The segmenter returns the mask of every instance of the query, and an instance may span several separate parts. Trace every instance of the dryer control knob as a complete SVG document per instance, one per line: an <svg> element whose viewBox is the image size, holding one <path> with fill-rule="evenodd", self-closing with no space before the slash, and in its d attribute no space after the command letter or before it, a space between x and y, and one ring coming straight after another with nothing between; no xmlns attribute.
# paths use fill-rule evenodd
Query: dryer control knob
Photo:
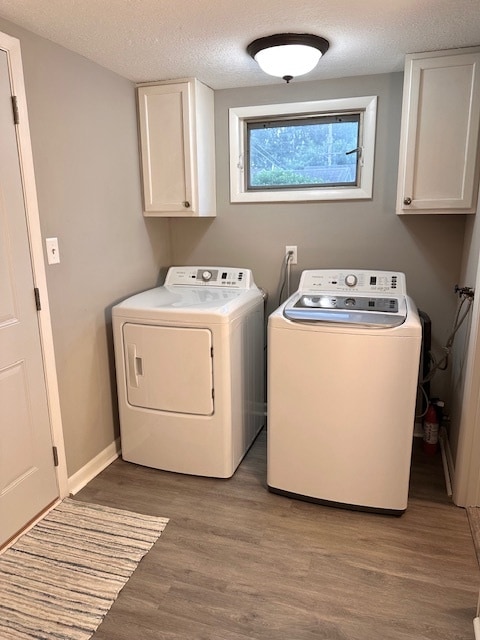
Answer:
<svg viewBox="0 0 480 640"><path fill-rule="evenodd" d="M345 277L345 283L348 287L352 287L356 285L358 281L357 277L353 274L350 274Z"/></svg>
<svg viewBox="0 0 480 640"><path fill-rule="evenodd" d="M205 271L203 272L202 273L202 279L203 281L207 281L211 280L212 276L212 273L209 271Z"/></svg>

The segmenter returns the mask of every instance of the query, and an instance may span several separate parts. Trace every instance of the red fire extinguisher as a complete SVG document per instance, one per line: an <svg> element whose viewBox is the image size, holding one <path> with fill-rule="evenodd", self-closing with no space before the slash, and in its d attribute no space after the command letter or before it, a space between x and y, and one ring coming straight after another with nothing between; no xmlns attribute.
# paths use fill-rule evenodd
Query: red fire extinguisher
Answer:
<svg viewBox="0 0 480 640"><path fill-rule="evenodd" d="M434 405L430 403L424 418L423 428L424 432L423 439L423 449L426 454L433 454L437 451L439 432L439 425L437 413Z"/></svg>

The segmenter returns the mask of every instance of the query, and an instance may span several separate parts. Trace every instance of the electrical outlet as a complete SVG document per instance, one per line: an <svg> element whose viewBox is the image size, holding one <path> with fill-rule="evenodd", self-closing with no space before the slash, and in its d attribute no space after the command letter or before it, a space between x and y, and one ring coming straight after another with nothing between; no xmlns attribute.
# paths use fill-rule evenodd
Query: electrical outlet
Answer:
<svg viewBox="0 0 480 640"><path fill-rule="evenodd" d="M296 245L292 245L288 246L288 244L285 248L285 255L287 255L290 251L292 254L290 260L290 264L295 265L296 265L298 261L297 247Z"/></svg>

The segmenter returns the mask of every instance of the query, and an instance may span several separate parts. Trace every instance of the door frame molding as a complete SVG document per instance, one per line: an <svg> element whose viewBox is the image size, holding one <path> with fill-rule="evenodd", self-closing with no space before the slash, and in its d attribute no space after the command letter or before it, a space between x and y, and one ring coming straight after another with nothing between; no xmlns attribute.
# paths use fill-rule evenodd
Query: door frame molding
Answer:
<svg viewBox="0 0 480 640"><path fill-rule="evenodd" d="M462 399L458 443L453 482L453 500L456 505L461 507L474 506L480 506L480 366L480 301L476 294L472 307L472 315L468 343L468 357L466 365L464 389ZM478 262L475 286L475 292L480 291L480 262Z"/></svg>
<svg viewBox="0 0 480 640"><path fill-rule="evenodd" d="M0 31L0 49L6 52L9 69L12 95L17 97L19 116L19 123L16 127L18 149L24 196L26 220L34 284L41 292L41 309L38 313L38 319L51 433L53 446L57 447L58 466L55 468L60 498L68 495L68 480L56 365L45 266L32 151L20 43L18 39Z"/></svg>

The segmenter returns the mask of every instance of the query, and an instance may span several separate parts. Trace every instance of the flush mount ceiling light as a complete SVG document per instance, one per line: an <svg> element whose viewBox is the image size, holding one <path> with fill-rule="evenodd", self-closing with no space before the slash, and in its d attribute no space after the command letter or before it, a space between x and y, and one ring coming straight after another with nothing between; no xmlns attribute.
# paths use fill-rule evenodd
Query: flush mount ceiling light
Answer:
<svg viewBox="0 0 480 640"><path fill-rule="evenodd" d="M262 70L267 74L282 78L288 83L296 76L304 75L314 69L320 58L329 49L329 42L325 39L315 35L286 33L284 34L277 34L257 39L250 43L247 48L247 52L259 65Z"/></svg>

